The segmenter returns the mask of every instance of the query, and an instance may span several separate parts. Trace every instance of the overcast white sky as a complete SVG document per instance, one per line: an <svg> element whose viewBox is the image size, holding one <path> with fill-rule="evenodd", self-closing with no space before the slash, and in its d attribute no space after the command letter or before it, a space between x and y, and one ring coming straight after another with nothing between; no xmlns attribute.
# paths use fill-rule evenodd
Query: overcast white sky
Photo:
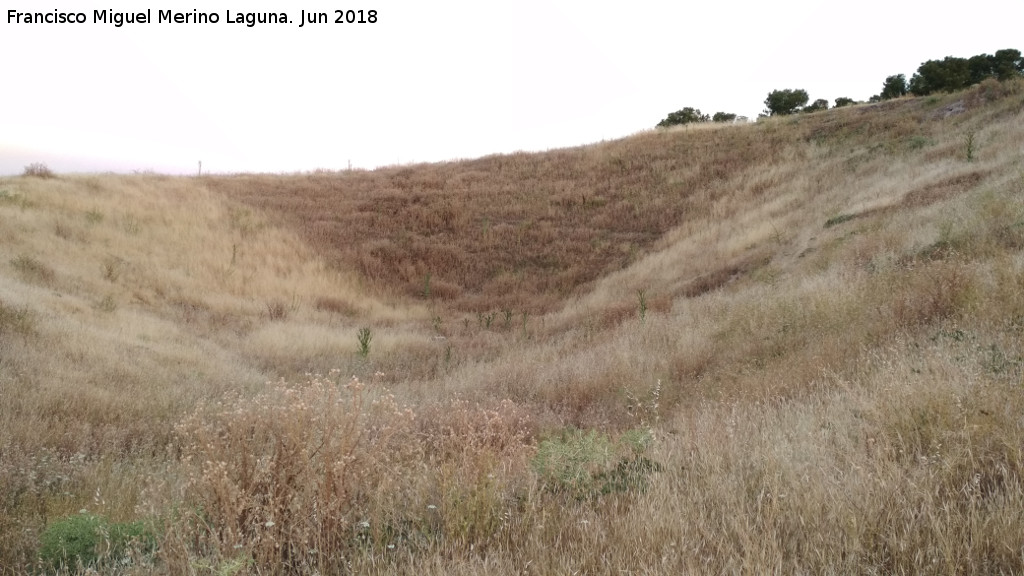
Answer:
<svg viewBox="0 0 1024 576"><path fill-rule="evenodd" d="M880 91L885 75L914 72L921 62L950 55L966 57L1007 48L1024 49L1024 0L977 0L970 2L859 0L855 2L710 0L702 3L637 0L629 2L560 1L364 0L348 3L247 0L240 2L10 0L3 5L0 26L3 79L0 83L0 174L19 174L27 163L41 160L58 172L155 170L170 173L194 173L200 159L206 172L286 172L446 160L525 150L544 150L621 137L650 128L670 112L689 106L756 117L769 90L804 87L813 99L845 96L863 100ZM134 24L121 27L93 22L93 10L190 12L197 7L220 16L219 24ZM302 10L328 12L332 23L335 9L378 10L376 24L297 25ZM21 12L84 11L87 24L9 24L9 9ZM287 13L293 24L245 26L226 22L239 11Z"/></svg>

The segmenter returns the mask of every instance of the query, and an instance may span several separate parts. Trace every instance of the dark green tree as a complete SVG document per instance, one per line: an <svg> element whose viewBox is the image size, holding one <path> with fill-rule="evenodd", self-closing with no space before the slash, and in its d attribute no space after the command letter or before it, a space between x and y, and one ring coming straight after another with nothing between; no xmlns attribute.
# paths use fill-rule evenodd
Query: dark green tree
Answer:
<svg viewBox="0 0 1024 576"><path fill-rule="evenodd" d="M967 59L948 56L942 60L930 60L922 64L911 79L908 87L910 92L917 96L922 96L942 91L951 92L969 87L971 83L970 65Z"/></svg>
<svg viewBox="0 0 1024 576"><path fill-rule="evenodd" d="M799 111L802 106L806 105L809 99L808 93L804 90L800 89L785 89L771 91L765 101L766 108L765 112L771 116L792 114Z"/></svg>
<svg viewBox="0 0 1024 576"><path fill-rule="evenodd" d="M712 120L714 122L722 122L720 123L732 122L736 120L737 116L736 114L723 112L717 112L713 115Z"/></svg>
<svg viewBox="0 0 1024 576"><path fill-rule="evenodd" d="M807 113L820 111L827 110L829 105L827 99L817 99L812 103L804 107L800 112L807 112Z"/></svg>
<svg viewBox="0 0 1024 576"><path fill-rule="evenodd" d="M908 86L906 78L904 74L899 74L890 76L885 79L882 90L879 96L879 100L887 100L901 97L908 93Z"/></svg>
<svg viewBox="0 0 1024 576"><path fill-rule="evenodd" d="M1024 74L1024 60L1019 49L1004 49L996 52L995 55L981 54L966 58L948 56L942 60L930 60L922 64L909 82L909 92L919 96L939 92L950 92L961 90L990 78L1005 80Z"/></svg>
<svg viewBox="0 0 1024 576"><path fill-rule="evenodd" d="M846 97L839 97L835 99L834 108L838 108L851 105L856 104L856 101L850 98Z"/></svg>
<svg viewBox="0 0 1024 576"><path fill-rule="evenodd" d="M967 60L969 78L968 85L977 84L990 77L995 76L993 68L994 66L994 56L986 54L981 54L972 57Z"/></svg>
<svg viewBox="0 0 1024 576"><path fill-rule="evenodd" d="M690 107L686 107L681 110L671 113L663 120L658 123L656 127L668 127L676 125L682 125L692 123L708 122L710 118L707 114L702 114L700 110Z"/></svg>
<svg viewBox="0 0 1024 576"><path fill-rule="evenodd" d="M1001 81L1006 80L1020 75L1024 75L1024 58L1022 58L1021 51L1016 49L1005 49L997 51L991 58L992 62L992 73Z"/></svg>

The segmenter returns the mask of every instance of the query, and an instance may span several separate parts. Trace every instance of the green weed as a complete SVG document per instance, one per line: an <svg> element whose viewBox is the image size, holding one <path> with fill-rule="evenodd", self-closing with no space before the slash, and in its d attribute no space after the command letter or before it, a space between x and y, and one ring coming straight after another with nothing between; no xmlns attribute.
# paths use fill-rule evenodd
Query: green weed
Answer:
<svg viewBox="0 0 1024 576"><path fill-rule="evenodd" d="M367 327L364 327L359 329L357 336L359 347L358 352L361 356L365 357L369 354L372 337L371 329Z"/></svg>
<svg viewBox="0 0 1024 576"><path fill-rule="evenodd" d="M857 217L853 214L841 214L828 219L825 223L823 227L828 228L841 224L851 220Z"/></svg>

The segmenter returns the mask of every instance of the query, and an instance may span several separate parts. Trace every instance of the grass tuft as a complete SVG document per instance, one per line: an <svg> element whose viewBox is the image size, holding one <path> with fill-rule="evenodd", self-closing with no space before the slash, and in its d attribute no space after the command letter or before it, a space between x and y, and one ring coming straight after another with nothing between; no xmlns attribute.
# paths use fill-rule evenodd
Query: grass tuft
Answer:
<svg viewBox="0 0 1024 576"><path fill-rule="evenodd" d="M35 313L27 307L23 306L13 306L0 300L0 334L18 334L24 336L30 335L36 333L37 323L37 318Z"/></svg>
<svg viewBox="0 0 1024 576"><path fill-rule="evenodd" d="M24 280L35 283L47 285L53 283L56 278L56 273L52 268L39 260L26 254L23 254L9 261L11 265L15 270Z"/></svg>

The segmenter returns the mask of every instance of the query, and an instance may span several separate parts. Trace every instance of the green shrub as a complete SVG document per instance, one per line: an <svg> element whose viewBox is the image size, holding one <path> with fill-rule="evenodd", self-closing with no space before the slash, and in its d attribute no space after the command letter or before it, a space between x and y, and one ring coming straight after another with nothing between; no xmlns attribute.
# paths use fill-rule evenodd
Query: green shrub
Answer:
<svg viewBox="0 0 1024 576"><path fill-rule="evenodd" d="M648 428L633 428L622 433L619 439L622 444L630 449L637 455L641 454L649 448L653 442L654 438L652 431Z"/></svg>
<svg viewBox="0 0 1024 576"><path fill-rule="evenodd" d="M568 490L575 493L582 493L588 490L592 481L592 474L606 467L611 457L611 442L607 435L601 434L596 431L571 430L560 437L542 441L532 462L533 469L550 488L558 490Z"/></svg>
<svg viewBox="0 0 1024 576"><path fill-rule="evenodd" d="M155 546L155 537L140 521L129 523L109 523L104 517L83 512L79 514L61 519L49 524L40 536L39 558L47 568L55 570L73 570L80 566L87 568L101 567L107 561L119 563L134 550L149 553Z"/></svg>
<svg viewBox="0 0 1024 576"><path fill-rule="evenodd" d="M595 430L570 429L558 437L545 440L540 443L531 464L547 489L553 492L566 494L579 501L618 492L642 492L646 490L648 475L661 470L661 465L642 455L654 440L649 429L635 429L624 432L615 440Z"/></svg>

